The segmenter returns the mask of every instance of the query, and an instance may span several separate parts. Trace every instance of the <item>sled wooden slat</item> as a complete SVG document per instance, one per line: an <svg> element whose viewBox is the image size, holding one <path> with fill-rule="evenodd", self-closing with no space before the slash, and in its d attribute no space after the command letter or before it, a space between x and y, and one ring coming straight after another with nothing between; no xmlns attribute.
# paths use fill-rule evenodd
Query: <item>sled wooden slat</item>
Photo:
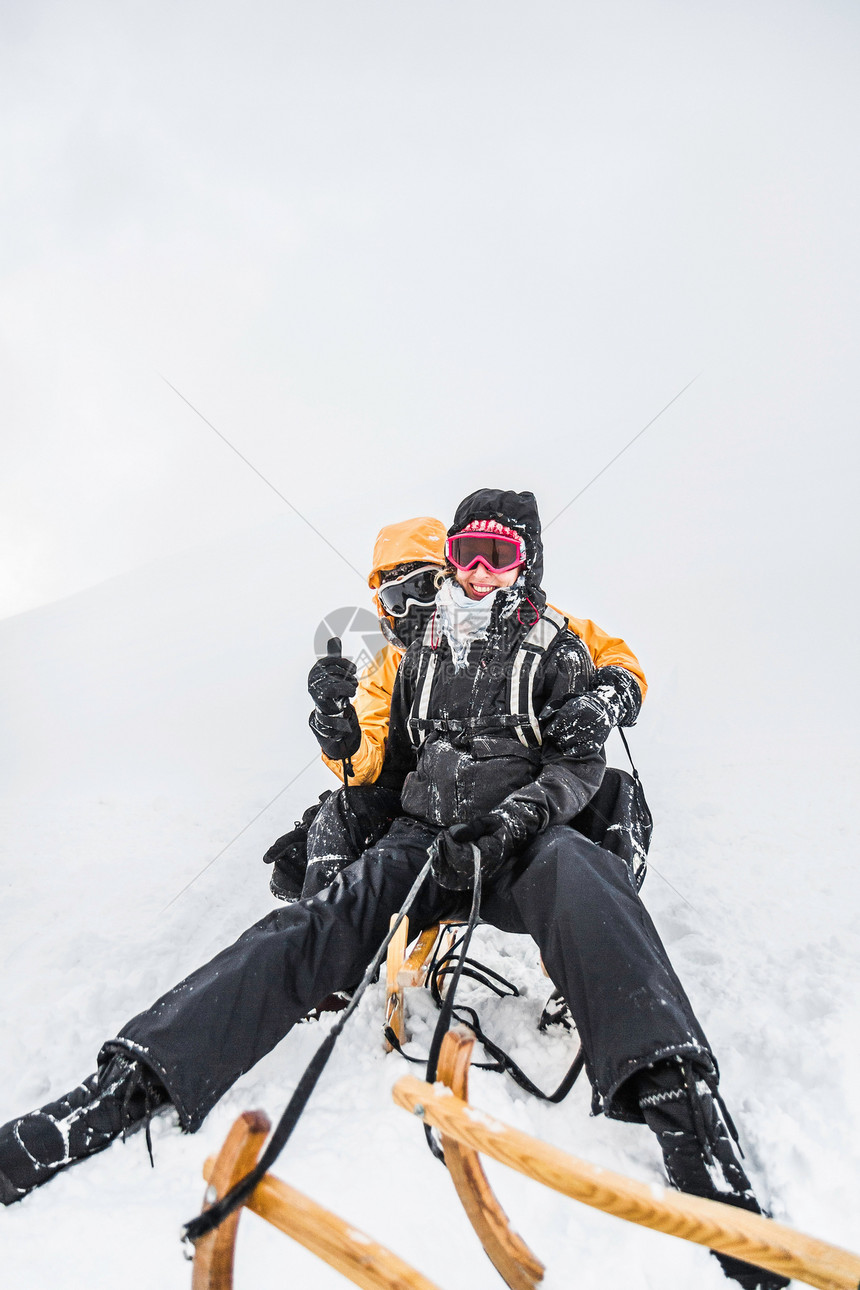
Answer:
<svg viewBox="0 0 860 1290"><path fill-rule="evenodd" d="M408 939L408 917L404 916L388 947L386 963L386 1025L391 1028L399 1043L403 1044L406 1039L403 990L398 984L398 975L404 961ZM390 1051L392 1046L386 1037L384 1042L386 1051ZM391 918L391 926L396 921L396 915Z"/></svg>
<svg viewBox="0 0 860 1290"><path fill-rule="evenodd" d="M705 1246L825 1290L857 1290L860 1285L860 1256L746 1211L669 1189L655 1188L581 1160L487 1116L452 1093L405 1075L393 1086L394 1101L448 1137L485 1154L563 1194L618 1217Z"/></svg>
<svg viewBox="0 0 860 1290"><path fill-rule="evenodd" d="M402 1046L409 1038L406 1020L404 991L408 988L424 986L428 968L435 947L439 942L439 954L445 953L455 939L456 931L444 920L427 928L419 935L407 958L406 951L409 941L408 918L404 916L397 934L389 944L386 963L386 1005L385 1024L391 1028ZM386 1038L384 1044L386 1051L391 1051L392 1046Z"/></svg>
<svg viewBox="0 0 860 1290"><path fill-rule="evenodd" d="M440 1290L437 1286L371 1238L271 1174L266 1174L245 1202L247 1208L307 1248L363 1290ZM203 1176L209 1182L204 1209L222 1195L255 1164L271 1124L261 1112L244 1112L234 1124L218 1156L205 1161ZM192 1290L232 1290L235 1241L241 1207L214 1231L195 1244Z"/></svg>
<svg viewBox="0 0 860 1290"><path fill-rule="evenodd" d="M439 934L440 924L435 924L422 932L402 966L397 976L397 983L401 989L409 987L417 987L423 985L426 978L427 964Z"/></svg>
<svg viewBox="0 0 860 1290"><path fill-rule="evenodd" d="M440 1290L437 1286L404 1262L397 1256L343 1220L272 1175L266 1175L249 1199L248 1208L297 1241L333 1267L355 1284L368 1290Z"/></svg>
<svg viewBox="0 0 860 1290"><path fill-rule="evenodd" d="M489 1258L511 1290L534 1290L543 1278L544 1267L521 1238L511 1229L509 1221L491 1188L476 1151L443 1132L442 1145L447 1166L462 1204ZM438 1065L438 1079L447 1086L465 1103L468 1099L468 1074L475 1037L464 1028L458 1027L449 1031L443 1040Z"/></svg>
<svg viewBox="0 0 860 1290"><path fill-rule="evenodd" d="M254 1167L271 1126L267 1117L262 1112L244 1112L234 1123L217 1157L206 1162L203 1175L209 1184L204 1200L204 1210L208 1209ZM192 1290L231 1290L233 1282L233 1268L236 1237L241 1208L230 1215L214 1230L196 1242L193 1263Z"/></svg>

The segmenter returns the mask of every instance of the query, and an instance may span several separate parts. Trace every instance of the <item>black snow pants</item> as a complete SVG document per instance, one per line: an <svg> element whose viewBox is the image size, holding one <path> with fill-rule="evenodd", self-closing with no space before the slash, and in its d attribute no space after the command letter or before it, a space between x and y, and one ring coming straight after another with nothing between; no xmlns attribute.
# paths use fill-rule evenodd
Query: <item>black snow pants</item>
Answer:
<svg viewBox="0 0 860 1290"><path fill-rule="evenodd" d="M395 819L401 815L400 793L377 784L369 784L333 791L322 805L309 829L307 843L307 866L302 892L303 897L314 896L331 884L338 875L385 835Z"/></svg>
<svg viewBox="0 0 860 1290"><path fill-rule="evenodd" d="M387 932L391 914L400 907L423 864L436 829L404 816L396 821L387 835L318 895L271 912L230 946L125 1025L101 1050L100 1064L116 1051L130 1052L151 1068L165 1086L185 1128L193 1132L232 1083L274 1047L300 1018L330 993L358 980ZM538 944L550 977L569 1003L586 1056L586 1066L599 1104L613 1118L643 1121L636 1099L624 1086L632 1074L663 1056L686 1055L707 1071L716 1070L711 1052L653 925L630 882L624 862L565 826L552 826L534 842L511 869L498 876L484 894L481 913L484 920L507 931L530 934ZM464 911L464 896L441 887L429 876L409 915L412 932Z"/></svg>

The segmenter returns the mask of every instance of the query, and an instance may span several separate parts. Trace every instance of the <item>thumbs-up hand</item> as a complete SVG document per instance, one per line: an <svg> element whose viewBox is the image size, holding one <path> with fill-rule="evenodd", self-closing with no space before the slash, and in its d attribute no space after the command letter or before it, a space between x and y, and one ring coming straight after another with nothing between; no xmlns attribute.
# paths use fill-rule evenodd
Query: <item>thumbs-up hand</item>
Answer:
<svg viewBox="0 0 860 1290"><path fill-rule="evenodd" d="M351 700L357 689L356 666L351 660L342 657L340 638L331 638L328 643L326 656L317 660L311 669L308 679L308 689L315 705L309 723L324 754L331 759L340 760L350 757L360 748L362 736L360 724Z"/></svg>
<svg viewBox="0 0 860 1290"><path fill-rule="evenodd" d="M326 656L317 660L311 669L308 678L308 690L317 710L324 715L332 716L344 713L357 689L356 666L352 661L341 656L341 640L335 637L328 641Z"/></svg>

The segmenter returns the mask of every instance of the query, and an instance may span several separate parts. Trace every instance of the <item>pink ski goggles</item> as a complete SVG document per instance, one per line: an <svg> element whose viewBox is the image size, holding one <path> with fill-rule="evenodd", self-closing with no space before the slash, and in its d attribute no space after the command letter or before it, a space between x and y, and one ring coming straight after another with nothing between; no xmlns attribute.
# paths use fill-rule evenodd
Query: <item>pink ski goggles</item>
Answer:
<svg viewBox="0 0 860 1290"><path fill-rule="evenodd" d="M511 570L524 563L526 558L524 541L518 537L510 538L493 533L472 531L459 533L447 538L445 551L449 563L461 571L467 571L480 563L491 572L502 573Z"/></svg>

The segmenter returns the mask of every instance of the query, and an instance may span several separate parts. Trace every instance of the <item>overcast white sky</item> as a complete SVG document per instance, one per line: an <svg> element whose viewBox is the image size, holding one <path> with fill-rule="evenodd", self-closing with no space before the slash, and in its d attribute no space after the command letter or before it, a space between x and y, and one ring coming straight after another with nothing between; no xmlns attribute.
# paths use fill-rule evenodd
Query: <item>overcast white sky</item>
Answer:
<svg viewBox="0 0 860 1290"><path fill-rule="evenodd" d="M622 596L660 582L685 594L702 577L748 580L748 598L776 577L801 610L839 608L855 595L858 396L860 12L854 3L752 0L711 4L498 0L295 0L193 3L8 0L1 9L0 402L0 615L16 614L142 564L258 527L294 535L296 555L344 589L358 580L162 381L165 376L363 571L378 524L419 512L447 515L473 486L532 487L548 520L694 376L697 382L550 531L570 588L555 601L600 618L608 579Z"/></svg>

